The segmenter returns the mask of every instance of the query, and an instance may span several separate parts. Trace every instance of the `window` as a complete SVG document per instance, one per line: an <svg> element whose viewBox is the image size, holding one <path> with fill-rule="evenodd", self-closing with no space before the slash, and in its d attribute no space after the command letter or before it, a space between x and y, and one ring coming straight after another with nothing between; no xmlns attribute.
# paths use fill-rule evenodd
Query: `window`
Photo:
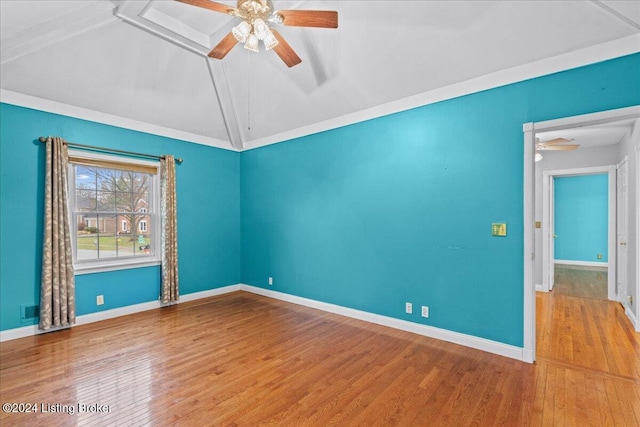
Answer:
<svg viewBox="0 0 640 427"><path fill-rule="evenodd" d="M70 151L69 179L70 193L70 208L72 212L72 237L74 257L74 266L77 271L92 272L159 263L158 249L159 233L159 187L158 164L153 162L132 160L113 156L75 151Z"/></svg>

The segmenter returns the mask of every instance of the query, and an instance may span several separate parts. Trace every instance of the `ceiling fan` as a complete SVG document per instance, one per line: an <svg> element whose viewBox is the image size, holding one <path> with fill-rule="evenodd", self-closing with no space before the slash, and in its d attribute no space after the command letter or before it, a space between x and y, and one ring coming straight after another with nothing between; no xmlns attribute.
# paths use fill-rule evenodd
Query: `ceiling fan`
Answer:
<svg viewBox="0 0 640 427"><path fill-rule="evenodd" d="M332 28L338 28L338 16L337 11L314 10L275 10L271 0L238 0L235 8L218 2L207 0L175 0L180 2L241 18L242 22L236 26L209 52L208 57L222 60L237 43L244 43L245 48L255 52L259 52L259 43L261 39L267 51L273 49L289 68L301 63L301 59L281 35L267 24L272 23L286 26Z"/></svg>
<svg viewBox="0 0 640 427"><path fill-rule="evenodd" d="M542 141L538 138L536 138L536 145L535 162L542 161L543 157L540 151L568 151L575 150L581 145L577 144L567 144L573 141L573 139L561 138L557 138L545 141Z"/></svg>
<svg viewBox="0 0 640 427"><path fill-rule="evenodd" d="M577 149L581 145L577 144L567 144L573 141L573 139L561 138L557 138L550 140L546 141L542 141L538 138L536 138L536 150L539 151L549 150L552 151L569 151Z"/></svg>

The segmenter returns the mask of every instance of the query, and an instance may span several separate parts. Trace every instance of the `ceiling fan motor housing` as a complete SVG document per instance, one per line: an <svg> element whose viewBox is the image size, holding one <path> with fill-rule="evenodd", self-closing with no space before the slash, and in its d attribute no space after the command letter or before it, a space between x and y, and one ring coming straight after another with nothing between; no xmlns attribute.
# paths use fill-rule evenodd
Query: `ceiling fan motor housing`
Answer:
<svg viewBox="0 0 640 427"><path fill-rule="evenodd" d="M255 52L259 52L259 40L263 41L266 50L273 49L289 68L301 63L301 59L281 35L274 29L269 27L268 22L286 26L303 27L338 28L338 11L310 10L282 10L276 11L271 0L237 0L237 9L212 0L174 0L179 2L240 18L242 22L234 27L206 56L222 60L238 42L243 43L245 48Z"/></svg>
<svg viewBox="0 0 640 427"><path fill-rule="evenodd" d="M272 20L276 19L277 13L275 13L275 9L271 0L262 0L258 1L254 0L238 0L237 12L231 14L235 15L252 23L257 19L264 21Z"/></svg>

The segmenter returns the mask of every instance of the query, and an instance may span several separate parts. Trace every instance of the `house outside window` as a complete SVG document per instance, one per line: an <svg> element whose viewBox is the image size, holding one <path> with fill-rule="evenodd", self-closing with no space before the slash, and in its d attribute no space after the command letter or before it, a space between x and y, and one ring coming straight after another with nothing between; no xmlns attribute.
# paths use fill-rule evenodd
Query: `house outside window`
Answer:
<svg viewBox="0 0 640 427"><path fill-rule="evenodd" d="M79 151L70 151L69 178L70 209L72 213L72 242L74 257L74 267L78 273L100 271L149 265L156 265L160 262L159 253L160 224L159 217L159 163Z"/></svg>

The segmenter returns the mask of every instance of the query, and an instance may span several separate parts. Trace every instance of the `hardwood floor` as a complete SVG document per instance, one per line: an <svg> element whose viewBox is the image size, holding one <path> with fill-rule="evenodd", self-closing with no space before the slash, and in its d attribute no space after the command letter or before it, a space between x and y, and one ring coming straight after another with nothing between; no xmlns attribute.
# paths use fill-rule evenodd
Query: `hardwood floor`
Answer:
<svg viewBox="0 0 640 427"><path fill-rule="evenodd" d="M581 298L559 293L555 290L551 293L538 293L537 298L537 366L543 369L556 370L555 376L547 374L546 382L552 381L552 387L547 389L549 396L545 396L544 401L554 412L573 413L571 425L640 425L640 335L634 331L620 304L615 302L590 298ZM544 407L544 416L550 416Z"/></svg>
<svg viewBox="0 0 640 427"><path fill-rule="evenodd" d="M538 294L538 363L532 365L464 347L243 292L239 292L73 328L69 330L0 343L0 402L36 404L38 413L0 413L2 426L135 425L292 426L365 425L430 426L503 425L507 426L608 425L640 425L640 338L631 328L619 305L602 301L581 299L564 295ZM104 413L78 412L78 405L106 405Z"/></svg>
<svg viewBox="0 0 640 427"><path fill-rule="evenodd" d="M592 298L604 300L608 300L608 286L607 279L608 277L607 268L569 266L555 265L554 292L577 297L588 298Z"/></svg>

